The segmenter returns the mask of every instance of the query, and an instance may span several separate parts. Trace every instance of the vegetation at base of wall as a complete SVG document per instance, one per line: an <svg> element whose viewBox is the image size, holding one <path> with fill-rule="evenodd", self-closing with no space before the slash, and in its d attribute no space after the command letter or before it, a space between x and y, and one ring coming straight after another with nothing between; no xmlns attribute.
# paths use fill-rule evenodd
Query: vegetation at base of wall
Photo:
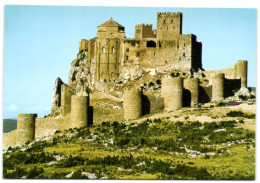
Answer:
<svg viewBox="0 0 260 183"><path fill-rule="evenodd" d="M255 176L255 133L256 132L238 127L241 123L234 120L226 121L202 123L197 121L189 122L184 122L180 121L174 122L164 119L159 118L157 119L147 119L142 122L127 124L116 121L111 123L106 122L90 127L75 128L55 133L52 137L45 138L28 144L22 147L10 148L3 155L4 178L20 178L85 179L166 179L229 180L253 180Z"/></svg>

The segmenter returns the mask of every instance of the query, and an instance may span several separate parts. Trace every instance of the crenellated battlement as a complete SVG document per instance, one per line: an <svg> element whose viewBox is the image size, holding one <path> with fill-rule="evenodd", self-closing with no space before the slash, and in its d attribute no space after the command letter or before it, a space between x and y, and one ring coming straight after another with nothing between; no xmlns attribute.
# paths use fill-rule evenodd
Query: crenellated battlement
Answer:
<svg viewBox="0 0 260 183"><path fill-rule="evenodd" d="M180 12L175 12L177 13L173 12L159 12L158 14L157 12L157 17L167 17L165 16L170 17L170 16L173 17L178 17L182 16L182 13Z"/></svg>
<svg viewBox="0 0 260 183"><path fill-rule="evenodd" d="M61 130L73 128L79 128L93 124L93 120L107 119L107 113L100 113L100 109L105 109L94 104L98 109L90 105L90 101L95 98L96 91L101 94L105 92L106 97L110 94L118 92L118 97L123 95L123 99L114 96L108 97L123 102L123 108L124 114L113 117L113 119L120 119L130 120L139 118L147 112L151 113L158 109L164 109L169 111L176 110L183 107L190 107L194 103L216 101L221 101L227 96L232 96L233 92L242 87L247 87L247 74L248 62L245 60L241 60L235 63L233 67L219 70L202 71L202 44L197 41L197 37L192 34L182 35L182 13L160 12L157 15L157 28L156 33L152 28L153 24L135 24L135 38L126 38L123 26L111 19L98 26L97 37L89 40L83 38L79 43L79 50L78 57L72 61L68 85L58 80L55 85L53 100L52 114L48 117L44 118L37 118L37 114L19 114L17 120L17 129L3 135L3 148L13 147L48 135L54 134L56 130ZM147 81L150 83L160 81L161 88L159 97L153 97L155 89L152 90L151 97L144 96L140 87L146 85ZM174 68L181 71L173 73L169 68ZM109 109L109 113L113 110L120 115L119 109ZM122 88L118 89L119 83ZM155 70L151 73L149 70Z"/></svg>
<svg viewBox="0 0 260 183"><path fill-rule="evenodd" d="M144 24L136 24L135 27L152 27L152 24L146 24L142 23Z"/></svg>
<svg viewBox="0 0 260 183"><path fill-rule="evenodd" d="M161 13L157 13L157 31L156 35L157 38L166 40L170 40L174 39L175 35L179 35L182 34L182 13L178 12L176 13L165 12Z"/></svg>
<svg viewBox="0 0 260 183"><path fill-rule="evenodd" d="M146 24L142 23L144 24L139 24L135 25L135 37L136 39L145 38L154 38L156 37L156 33L155 35L154 30L152 30L152 24Z"/></svg>

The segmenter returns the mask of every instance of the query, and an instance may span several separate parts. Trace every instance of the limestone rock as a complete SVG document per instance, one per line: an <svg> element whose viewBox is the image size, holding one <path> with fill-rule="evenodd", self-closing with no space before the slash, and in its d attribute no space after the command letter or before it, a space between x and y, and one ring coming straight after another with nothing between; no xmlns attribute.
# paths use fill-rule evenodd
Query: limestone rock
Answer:
<svg viewBox="0 0 260 183"><path fill-rule="evenodd" d="M119 76L120 79L125 81L122 82L129 81L134 81L138 80L144 76L144 70L138 66L134 66L132 67L123 67Z"/></svg>
<svg viewBox="0 0 260 183"><path fill-rule="evenodd" d="M93 77L91 73L91 70L95 70L95 68L93 68L93 64L92 62L90 67L88 64L88 55L87 51L83 51L78 54L76 59L72 61L71 66L69 73L68 84L70 84L75 81L76 81L77 85L76 86L76 95L79 96L87 96L88 94L87 92L89 84L90 85L91 85L95 84L90 82L93 81ZM95 62L93 60L93 59L91 61Z"/></svg>
<svg viewBox="0 0 260 183"><path fill-rule="evenodd" d="M81 72L83 67L86 72L89 72L88 61L88 53L83 51L83 52L78 54L77 59L73 60L71 64L71 67L69 73L68 84L70 84L72 82L77 80L76 76L78 75L78 72Z"/></svg>
<svg viewBox="0 0 260 183"><path fill-rule="evenodd" d="M155 69L151 69L149 73L150 76L155 76L156 74L156 70Z"/></svg>
<svg viewBox="0 0 260 183"><path fill-rule="evenodd" d="M235 94L235 96L240 97L238 96L250 97L251 95L251 93L249 89L244 87L241 87Z"/></svg>
<svg viewBox="0 0 260 183"><path fill-rule="evenodd" d="M53 97L52 102L53 100L52 107L52 114L54 115L58 111L61 104L61 85L65 83L58 77L57 77L55 81L55 83L53 91Z"/></svg>

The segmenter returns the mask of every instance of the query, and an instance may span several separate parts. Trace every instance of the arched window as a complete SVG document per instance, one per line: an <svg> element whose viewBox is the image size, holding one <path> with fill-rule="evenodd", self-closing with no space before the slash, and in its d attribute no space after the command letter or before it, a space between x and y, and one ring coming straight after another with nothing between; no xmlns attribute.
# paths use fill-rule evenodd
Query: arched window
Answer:
<svg viewBox="0 0 260 183"><path fill-rule="evenodd" d="M105 47L102 47L102 53L105 53Z"/></svg>
<svg viewBox="0 0 260 183"><path fill-rule="evenodd" d="M147 41L147 47L156 47L156 42L155 42L151 40L152 41Z"/></svg>
<svg viewBox="0 0 260 183"><path fill-rule="evenodd" d="M114 54L115 53L115 49L116 48L112 47L112 51L110 51Z"/></svg>

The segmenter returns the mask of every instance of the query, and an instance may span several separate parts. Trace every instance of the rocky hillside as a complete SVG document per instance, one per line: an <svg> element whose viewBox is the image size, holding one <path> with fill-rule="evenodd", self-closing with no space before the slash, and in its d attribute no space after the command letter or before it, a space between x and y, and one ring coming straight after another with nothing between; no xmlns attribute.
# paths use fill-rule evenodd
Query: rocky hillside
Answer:
<svg viewBox="0 0 260 183"><path fill-rule="evenodd" d="M102 122L91 127L76 128L63 131L57 131L53 136L47 137L28 143L22 147L10 148L3 154L4 178L51 178L74 179L164 179L231 180L253 180L255 176L255 104L242 112L242 109L247 107L247 103L240 106L191 108L184 111L167 112L150 115L138 120L121 122L116 121L112 123ZM201 117L202 121L193 120L193 116Z"/></svg>

